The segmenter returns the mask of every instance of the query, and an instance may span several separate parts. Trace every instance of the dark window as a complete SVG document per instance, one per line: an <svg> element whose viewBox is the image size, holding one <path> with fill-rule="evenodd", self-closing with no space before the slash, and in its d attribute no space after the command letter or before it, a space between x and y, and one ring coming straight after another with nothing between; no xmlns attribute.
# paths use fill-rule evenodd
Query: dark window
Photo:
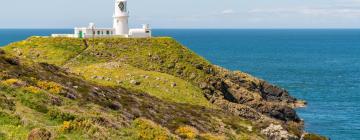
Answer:
<svg viewBox="0 0 360 140"><path fill-rule="evenodd" d="M120 2L118 6L119 7L121 12L125 12L126 10L126 6L125 2Z"/></svg>
<svg viewBox="0 0 360 140"><path fill-rule="evenodd" d="M110 33L110 31L106 31L106 34L109 35Z"/></svg>
<svg viewBox="0 0 360 140"><path fill-rule="evenodd" d="M93 35L97 34L95 33L97 32L93 31Z"/></svg>
<svg viewBox="0 0 360 140"><path fill-rule="evenodd" d="M146 33L150 33L150 31L146 31Z"/></svg>
<svg viewBox="0 0 360 140"><path fill-rule="evenodd" d="M100 35L100 31L97 31L97 34Z"/></svg>

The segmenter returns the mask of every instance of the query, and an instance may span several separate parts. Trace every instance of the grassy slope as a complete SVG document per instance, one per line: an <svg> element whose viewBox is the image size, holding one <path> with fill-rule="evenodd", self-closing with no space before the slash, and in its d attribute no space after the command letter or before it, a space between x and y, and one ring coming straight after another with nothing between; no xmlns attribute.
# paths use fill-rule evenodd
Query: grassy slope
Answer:
<svg viewBox="0 0 360 140"><path fill-rule="evenodd" d="M175 139L188 136L197 139L222 139L226 137L233 139L262 139L256 127L251 123L223 112L210 105L202 95L201 90L192 82L205 77L206 73L199 69L209 63L169 38L157 38L144 40L132 39L123 39L96 40L96 46L92 46L90 40L88 48L82 40L62 38L43 38L33 37L24 41L13 43L5 47L6 53L16 55L21 58L20 64L12 56L0 57L0 84L2 100L12 103L1 106L0 111L7 114L0 117L0 124L4 121L0 128L0 139L24 139L36 128L44 128L51 132L54 139L97 139L102 138L143 139ZM38 64L33 62L43 62L65 67L83 77L86 82L58 68L44 64ZM138 93L144 92L163 100L156 99ZM129 84L131 80L140 81L140 85ZM174 69L163 73L162 69L165 65L167 69ZM124 91L119 86L127 88L130 92ZM105 79L93 78L94 74ZM189 125L194 126L194 129L188 127L180 128ZM100 86L91 84L93 81ZM14 124L15 120L22 120ZM152 135L158 133L160 137ZM113 91L112 86L118 90ZM142 135L138 135L140 131Z"/></svg>
<svg viewBox="0 0 360 140"><path fill-rule="evenodd" d="M120 85L125 87L143 91L161 99L183 103L187 103L209 107L211 106L203 95L200 89L191 83L202 80L207 76L205 72L195 67L202 67L210 65L207 61L181 45L174 40L170 38L136 39L103 39L87 40L86 46L83 41L78 39L58 38L44 38L32 37L27 40L11 44L5 47L6 51L14 54L21 54L20 58L31 58L36 62L45 62L50 64L54 64L59 66L64 65L74 72L81 74L85 79L93 81L103 85L114 86ZM141 82L140 86L135 86L129 83L132 79ZM118 65L128 64L119 68L110 65L115 63ZM100 77L105 79L94 78L94 76ZM37 57L32 56L37 53ZM173 88L172 84L177 84Z"/></svg>
<svg viewBox="0 0 360 140"><path fill-rule="evenodd" d="M36 62L43 62L67 68L70 72L75 73L87 81L93 82L103 86L107 86L116 88L120 86L133 91L143 92L167 102L188 104L189 105L203 106L207 108L218 109L210 104L204 96L198 84L212 78L216 68L207 61L194 53L171 38L131 39L115 38L88 40L61 38L53 38L33 37L24 41L13 43L5 47L6 52L17 56L26 60L30 59ZM134 124L122 134L129 135L130 139L138 138L142 140L142 136L134 136L133 134L138 132L137 125ZM235 131L235 134L230 137L234 139L246 138L249 132ZM260 81L246 74L240 73L244 80L251 83L256 83ZM68 108L61 108L62 111L74 111L87 110L83 108L70 108L79 104L69 104ZM174 131L175 127L171 125L160 124L160 127ZM159 118L150 117L152 121L159 123ZM183 122L184 118L175 118L176 122ZM92 116L90 114L83 112L79 114L86 116ZM249 137L253 137L258 134L251 133ZM223 73L225 78L230 73ZM73 133L75 137L80 133ZM239 121L240 126L245 124ZM135 81L139 84L130 83ZM161 129L155 125L151 126ZM100 109L94 112L101 112ZM169 138L173 135L169 133ZM107 113L101 115L107 115Z"/></svg>
<svg viewBox="0 0 360 140"><path fill-rule="evenodd" d="M110 87L96 85L83 80L56 67L44 64L38 64L31 61L15 59L11 56L0 55L0 91L0 139L19 140L25 139L30 135L38 128L44 128L51 133L53 139L120 139L177 139L180 137L192 137L196 139L221 139L226 137L235 139L242 138L250 138L261 139L255 126L249 122L215 109L210 110L202 107L184 104L180 104L164 101L118 87L114 89ZM191 125L195 127L182 127L187 125ZM247 130L252 127L254 130Z"/></svg>
<svg viewBox="0 0 360 140"><path fill-rule="evenodd" d="M130 65L113 62L111 63L104 63L94 64L87 66L73 67L72 71L76 73L80 73L87 80L91 81L107 86L121 86L127 88L145 92L153 96L169 101L180 103L185 103L210 107L212 106L204 97L201 93L201 89L179 78L166 74L158 72L147 71L136 68ZM131 82L133 81L139 82L139 86Z"/></svg>

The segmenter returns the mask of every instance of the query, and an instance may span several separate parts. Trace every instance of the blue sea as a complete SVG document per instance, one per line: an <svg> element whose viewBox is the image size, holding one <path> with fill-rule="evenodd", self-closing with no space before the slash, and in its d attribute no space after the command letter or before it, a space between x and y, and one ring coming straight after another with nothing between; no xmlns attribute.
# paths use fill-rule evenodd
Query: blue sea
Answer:
<svg viewBox="0 0 360 140"><path fill-rule="evenodd" d="M306 130L310 132L317 133L327 136L334 140L360 140L360 29L354 29L262 29L190 29L158 29L153 31L155 36L171 36L197 53L209 60L213 63L232 70L241 70L285 88L295 97L306 100L308 104L307 108L298 109L298 113L305 121ZM49 35L52 33L71 33L73 30L67 29L0 29L0 47L14 41L18 41L33 35Z"/></svg>

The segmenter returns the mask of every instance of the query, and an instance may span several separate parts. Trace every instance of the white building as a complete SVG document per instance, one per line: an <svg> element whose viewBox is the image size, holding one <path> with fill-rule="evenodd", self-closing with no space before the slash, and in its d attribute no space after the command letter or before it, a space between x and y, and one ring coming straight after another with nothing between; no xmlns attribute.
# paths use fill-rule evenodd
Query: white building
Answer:
<svg viewBox="0 0 360 140"><path fill-rule="evenodd" d="M113 17L113 28L97 28L94 23L90 23L88 27L75 28L74 30L74 34L52 34L52 37L63 37L82 38L86 38L111 37L121 37L142 38L146 38L151 37L151 30L148 24L144 24L142 28L134 29L129 29L128 20L129 16L129 12L127 8L127 0L115 0L115 11Z"/></svg>

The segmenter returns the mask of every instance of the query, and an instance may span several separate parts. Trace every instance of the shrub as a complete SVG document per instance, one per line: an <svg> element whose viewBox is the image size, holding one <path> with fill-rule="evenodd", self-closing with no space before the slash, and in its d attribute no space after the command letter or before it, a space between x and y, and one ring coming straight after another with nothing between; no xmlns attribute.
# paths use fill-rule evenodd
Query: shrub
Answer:
<svg viewBox="0 0 360 140"><path fill-rule="evenodd" d="M219 136L208 133L204 134L201 134L199 140L225 140L225 137L223 136Z"/></svg>
<svg viewBox="0 0 360 140"><path fill-rule="evenodd" d="M199 132L198 131L196 128L189 126L181 126L177 129L176 129L175 133L181 137L181 138L190 139L195 139L198 135Z"/></svg>
<svg viewBox="0 0 360 140"><path fill-rule="evenodd" d="M143 118L139 118L139 119L134 120L130 129L127 135L127 137L131 137L128 139L132 139L151 140L174 140L175 138L167 129L160 126L149 120Z"/></svg>
<svg viewBox="0 0 360 140"><path fill-rule="evenodd" d="M0 80L5 79L9 76L5 73L1 72L0 72Z"/></svg>
<svg viewBox="0 0 360 140"><path fill-rule="evenodd" d="M72 130L73 129L71 125L71 122L69 121L64 121L63 124L60 129L61 132L68 132Z"/></svg>
<svg viewBox="0 0 360 140"><path fill-rule="evenodd" d="M60 84L53 82L43 81L39 81L38 80L37 85L40 89L46 90L50 92L55 94L59 94L62 90L62 86Z"/></svg>
<svg viewBox="0 0 360 140"><path fill-rule="evenodd" d="M28 86L22 89L25 90L23 91L30 93L37 94L41 93L41 90L39 88L32 86Z"/></svg>
<svg viewBox="0 0 360 140"><path fill-rule="evenodd" d="M4 109L13 110L15 109L15 104L13 100L7 98L5 95L1 94L0 95L0 108Z"/></svg>
<svg viewBox="0 0 360 140"><path fill-rule="evenodd" d="M48 107L47 107L49 100L48 101L48 96L44 96L43 94L19 94L22 96L17 96L17 98L19 98L21 103L26 106L39 112L43 113L47 113L48 111Z"/></svg>
<svg viewBox="0 0 360 140"><path fill-rule="evenodd" d="M5 140L6 139L6 135L2 132L0 132L0 140Z"/></svg>
<svg viewBox="0 0 360 140"><path fill-rule="evenodd" d="M76 117L73 115L69 113L62 112L59 110L52 109L54 110L49 110L49 112L47 113L49 116L51 120L66 121L70 121L75 119Z"/></svg>
<svg viewBox="0 0 360 140"><path fill-rule="evenodd" d="M68 121L64 121L61 127L60 126L60 131L63 132L69 132L73 130L89 130L91 127L93 130L97 130L97 128L94 123L90 120L86 119L78 119L76 120Z"/></svg>
<svg viewBox="0 0 360 140"><path fill-rule="evenodd" d="M14 116L4 112L0 112L0 125L12 125L16 126L21 124L20 118L18 116Z"/></svg>
<svg viewBox="0 0 360 140"><path fill-rule="evenodd" d="M11 78L13 79L8 79L4 81L2 81L2 83L8 86L23 86L26 84L24 82L18 79Z"/></svg>

